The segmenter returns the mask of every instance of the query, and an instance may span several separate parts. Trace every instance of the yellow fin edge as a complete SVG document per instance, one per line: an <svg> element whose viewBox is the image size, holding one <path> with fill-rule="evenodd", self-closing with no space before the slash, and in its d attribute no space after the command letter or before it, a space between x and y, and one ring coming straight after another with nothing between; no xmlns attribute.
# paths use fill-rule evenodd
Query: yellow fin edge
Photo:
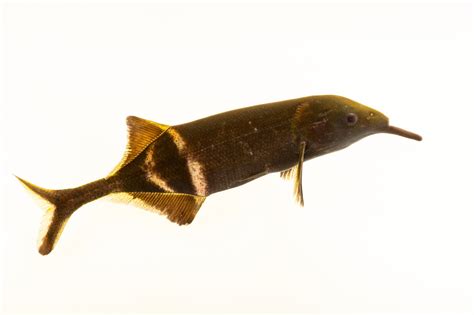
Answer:
<svg viewBox="0 0 474 315"><path fill-rule="evenodd" d="M153 142L169 129L170 126L161 124L134 116L127 117L128 135L128 143L124 154L121 160L113 170L109 173L107 177L111 177L121 169L132 161Z"/></svg>

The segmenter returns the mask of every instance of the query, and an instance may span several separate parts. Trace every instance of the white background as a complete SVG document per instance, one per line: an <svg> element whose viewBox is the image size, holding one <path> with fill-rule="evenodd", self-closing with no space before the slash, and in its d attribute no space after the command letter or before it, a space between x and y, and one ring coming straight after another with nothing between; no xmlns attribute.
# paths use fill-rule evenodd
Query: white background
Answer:
<svg viewBox="0 0 474 315"><path fill-rule="evenodd" d="M55 312L309 312L313 313L472 314L474 293L473 119L473 15L471 3L354 3L253 4L75 3L9 3L3 5L2 44L2 95L1 116L3 197L1 223L4 243L2 277L4 312ZM126 142L125 116L135 115L169 125L186 122L225 110L314 94L339 94L369 105L389 116L394 125L422 134L423 143L389 135L375 135L339 152L307 162L304 169L305 208L299 208L292 199L292 186L273 174L236 189L213 195L205 202L192 226L180 227L155 214L100 199L81 208L69 222L55 250L46 258L37 253L36 240L42 211L12 174L48 188L64 188L80 185L106 175L120 159Z"/></svg>

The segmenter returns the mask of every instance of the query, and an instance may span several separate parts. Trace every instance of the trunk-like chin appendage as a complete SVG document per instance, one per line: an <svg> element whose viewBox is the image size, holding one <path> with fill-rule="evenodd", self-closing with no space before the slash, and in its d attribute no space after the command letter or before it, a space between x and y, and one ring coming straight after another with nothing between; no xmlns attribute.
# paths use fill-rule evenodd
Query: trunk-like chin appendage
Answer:
<svg viewBox="0 0 474 315"><path fill-rule="evenodd" d="M387 133L398 135L404 137L415 140L420 141L422 140L422 137L419 135L403 129L393 126L389 126L382 131L382 132Z"/></svg>

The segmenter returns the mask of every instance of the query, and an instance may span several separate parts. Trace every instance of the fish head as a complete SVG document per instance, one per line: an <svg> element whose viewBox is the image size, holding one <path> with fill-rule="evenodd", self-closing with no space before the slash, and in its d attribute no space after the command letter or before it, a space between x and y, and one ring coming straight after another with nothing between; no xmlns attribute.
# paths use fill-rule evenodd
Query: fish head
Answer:
<svg viewBox="0 0 474 315"><path fill-rule="evenodd" d="M397 135L411 139L421 141L422 137L414 133L390 125L389 120L385 115L378 111L369 107L344 97L332 95L314 96L312 104L310 128L307 129L311 135L309 135L315 147L319 145L325 148L329 151L333 151L344 148L357 141L367 136L380 133L388 133Z"/></svg>

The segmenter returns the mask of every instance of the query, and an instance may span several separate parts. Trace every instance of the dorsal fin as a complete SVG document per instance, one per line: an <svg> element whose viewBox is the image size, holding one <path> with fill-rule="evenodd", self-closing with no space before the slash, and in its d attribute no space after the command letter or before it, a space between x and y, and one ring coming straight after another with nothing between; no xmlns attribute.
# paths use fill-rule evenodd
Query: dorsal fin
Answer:
<svg viewBox="0 0 474 315"><path fill-rule="evenodd" d="M148 145L154 141L170 127L168 126L134 116L127 116L128 136L128 143L123 157L121 161L108 176L109 177L115 174L119 170L136 158Z"/></svg>
<svg viewBox="0 0 474 315"><path fill-rule="evenodd" d="M123 193L116 193L111 196L113 200L127 203L131 203L139 207L161 214L166 215L169 220L180 225L190 224L200 208L206 197L188 194L180 193L143 192L125 192Z"/></svg>

